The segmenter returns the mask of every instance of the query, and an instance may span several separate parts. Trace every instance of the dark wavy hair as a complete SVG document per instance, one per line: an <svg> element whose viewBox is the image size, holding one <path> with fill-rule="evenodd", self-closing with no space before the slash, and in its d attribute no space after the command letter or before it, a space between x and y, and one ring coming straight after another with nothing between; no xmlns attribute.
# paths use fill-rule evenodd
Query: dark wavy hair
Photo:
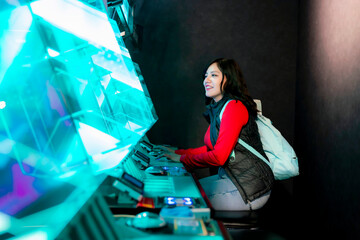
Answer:
<svg viewBox="0 0 360 240"><path fill-rule="evenodd" d="M256 104L253 99L250 95L240 67L234 59L218 58L213 61L209 64L207 68L215 62L222 73L223 77L221 83L221 88L222 93L228 96L233 99L240 100L246 107L250 115L256 116L257 112L258 112ZM212 98L206 97L205 102L207 104L211 103ZM224 78L226 75L226 80L224 83Z"/></svg>

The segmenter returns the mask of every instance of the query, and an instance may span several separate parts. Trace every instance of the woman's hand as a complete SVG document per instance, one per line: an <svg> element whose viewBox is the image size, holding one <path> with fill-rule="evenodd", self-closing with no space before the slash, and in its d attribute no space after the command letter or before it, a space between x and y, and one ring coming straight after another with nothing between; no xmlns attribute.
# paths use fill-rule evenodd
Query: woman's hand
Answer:
<svg viewBox="0 0 360 240"><path fill-rule="evenodd" d="M180 162L180 159L181 155L179 155L173 152L169 153L164 154L164 156L171 160L175 162Z"/></svg>
<svg viewBox="0 0 360 240"><path fill-rule="evenodd" d="M157 145L156 148L158 148L165 152L166 153L173 153L176 151L174 149L161 145Z"/></svg>

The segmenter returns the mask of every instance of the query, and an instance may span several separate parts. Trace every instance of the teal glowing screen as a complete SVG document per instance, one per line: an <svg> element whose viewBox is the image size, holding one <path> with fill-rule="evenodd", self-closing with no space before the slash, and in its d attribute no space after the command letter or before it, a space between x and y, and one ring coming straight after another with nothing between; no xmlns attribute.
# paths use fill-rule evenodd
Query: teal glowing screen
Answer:
<svg viewBox="0 0 360 240"><path fill-rule="evenodd" d="M16 158L21 166L31 166L21 168L24 173L37 176L43 175L60 177L75 173L81 169L90 166L95 173L114 167L127 155L158 119L138 65L132 62L130 55L117 33L117 29L104 12L83 1L69 0L40 0L36 1L3 1L0 6L0 78L0 153Z"/></svg>

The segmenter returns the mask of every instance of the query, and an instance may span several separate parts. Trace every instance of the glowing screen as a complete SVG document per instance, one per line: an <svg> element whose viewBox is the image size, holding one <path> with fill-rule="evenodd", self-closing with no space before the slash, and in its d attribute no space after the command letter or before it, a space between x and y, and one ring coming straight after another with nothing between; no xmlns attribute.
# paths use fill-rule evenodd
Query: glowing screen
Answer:
<svg viewBox="0 0 360 240"><path fill-rule="evenodd" d="M72 0L39 0L37 1L7 1L0 5L0 46L0 148L2 153L17 159L20 165L29 166L21 168L24 173L36 176L61 176L68 172L75 171L89 164L96 173L115 166L125 157L156 121L157 117L150 97L138 66L132 62L130 55L120 38L115 25L108 20L106 13L84 2Z"/></svg>

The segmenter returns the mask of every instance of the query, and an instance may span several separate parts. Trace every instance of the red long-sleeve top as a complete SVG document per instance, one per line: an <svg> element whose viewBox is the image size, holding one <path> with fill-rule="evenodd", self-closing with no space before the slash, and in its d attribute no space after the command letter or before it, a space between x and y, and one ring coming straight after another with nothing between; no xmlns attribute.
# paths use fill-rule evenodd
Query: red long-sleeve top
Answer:
<svg viewBox="0 0 360 240"><path fill-rule="evenodd" d="M188 149L180 149L175 151L175 153L181 155L180 161L184 164L189 168L205 167L216 166L220 166L224 165L235 146L237 142L242 128L247 122L249 117L248 112L245 106L239 101L231 100L227 105L223 113L221 121L220 126L218 137L215 146L212 146L210 138L210 125L204 137L204 141L205 145L201 147Z"/></svg>

